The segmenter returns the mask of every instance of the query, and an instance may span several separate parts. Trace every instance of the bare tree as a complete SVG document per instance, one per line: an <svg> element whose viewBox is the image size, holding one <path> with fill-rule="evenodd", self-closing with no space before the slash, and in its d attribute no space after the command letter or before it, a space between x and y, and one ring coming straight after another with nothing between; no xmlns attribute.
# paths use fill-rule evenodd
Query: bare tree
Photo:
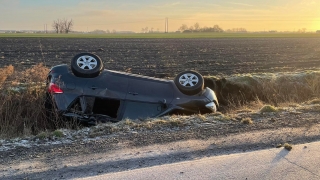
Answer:
<svg viewBox="0 0 320 180"><path fill-rule="evenodd" d="M60 19L54 21L53 22L52 26L55 32L58 33L60 32Z"/></svg>
<svg viewBox="0 0 320 180"><path fill-rule="evenodd" d="M178 29L182 32L188 29L188 26L186 24L182 24L180 28Z"/></svg>
<svg viewBox="0 0 320 180"><path fill-rule="evenodd" d="M70 20L64 19L63 24L64 28L64 32L67 34L72 30L73 24L73 20L72 19Z"/></svg>
<svg viewBox="0 0 320 180"><path fill-rule="evenodd" d="M64 25L64 20L59 20L59 25L58 23L59 27L59 33L63 34L61 33L63 33L65 28Z"/></svg>
<svg viewBox="0 0 320 180"><path fill-rule="evenodd" d="M200 26L198 22L194 24L194 30L197 31L200 29Z"/></svg>
<svg viewBox="0 0 320 180"><path fill-rule="evenodd" d="M194 27L192 26L190 26L189 29L192 33L194 31Z"/></svg>
<svg viewBox="0 0 320 180"><path fill-rule="evenodd" d="M218 26L220 25L214 25L213 27L213 31L216 32L223 32L223 29Z"/></svg>
<svg viewBox="0 0 320 180"><path fill-rule="evenodd" d="M72 29L73 25L73 21L72 19L70 20L65 19L61 20L62 19L58 19L54 21L53 22L52 26L55 32L58 33L69 33Z"/></svg>

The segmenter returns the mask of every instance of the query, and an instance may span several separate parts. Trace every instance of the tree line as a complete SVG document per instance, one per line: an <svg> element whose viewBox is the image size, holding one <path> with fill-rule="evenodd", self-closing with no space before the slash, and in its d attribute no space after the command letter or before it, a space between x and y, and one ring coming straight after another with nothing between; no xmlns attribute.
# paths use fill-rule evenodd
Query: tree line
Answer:
<svg viewBox="0 0 320 180"><path fill-rule="evenodd" d="M244 28L234 28L226 30L223 30L219 25L215 25L211 27L206 27L208 26L201 27L199 23L196 23L192 26L187 26L186 24L182 24L179 28L178 31L185 33L202 32L219 32L217 33L226 32L246 32L248 31Z"/></svg>
<svg viewBox="0 0 320 180"><path fill-rule="evenodd" d="M56 19L58 20L54 20L52 26L55 32L58 33L64 33L68 34L72 29L74 24L72 18L71 20L65 19Z"/></svg>
<svg viewBox="0 0 320 180"><path fill-rule="evenodd" d="M147 27L143 28L141 30L142 33L159 33L160 32L159 28L156 29L152 27L150 29Z"/></svg>

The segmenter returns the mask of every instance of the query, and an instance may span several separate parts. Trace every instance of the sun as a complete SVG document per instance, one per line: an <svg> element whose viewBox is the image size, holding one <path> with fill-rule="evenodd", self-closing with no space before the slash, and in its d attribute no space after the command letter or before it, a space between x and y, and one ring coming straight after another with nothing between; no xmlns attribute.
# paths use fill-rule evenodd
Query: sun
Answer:
<svg viewBox="0 0 320 180"><path fill-rule="evenodd" d="M320 31L320 18L316 20L312 23L312 25L311 29L314 30L318 31L319 29Z"/></svg>

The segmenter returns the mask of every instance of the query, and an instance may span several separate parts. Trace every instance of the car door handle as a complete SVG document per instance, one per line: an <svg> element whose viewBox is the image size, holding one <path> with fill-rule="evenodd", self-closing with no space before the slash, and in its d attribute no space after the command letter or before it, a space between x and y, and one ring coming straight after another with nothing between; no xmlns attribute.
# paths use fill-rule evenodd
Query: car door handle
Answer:
<svg viewBox="0 0 320 180"><path fill-rule="evenodd" d="M97 87L93 86L90 88L93 90L97 89Z"/></svg>
<svg viewBox="0 0 320 180"><path fill-rule="evenodd" d="M129 94L131 94L135 96L136 95L138 95L138 93L134 92L129 92Z"/></svg>

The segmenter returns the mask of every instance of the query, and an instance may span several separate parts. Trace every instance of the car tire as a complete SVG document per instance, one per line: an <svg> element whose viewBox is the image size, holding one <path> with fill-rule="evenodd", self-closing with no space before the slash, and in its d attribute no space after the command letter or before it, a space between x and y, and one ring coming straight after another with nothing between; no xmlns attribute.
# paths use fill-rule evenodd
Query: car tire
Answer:
<svg viewBox="0 0 320 180"><path fill-rule="evenodd" d="M180 73L175 77L174 82L179 90L184 94L189 95L194 95L199 93L203 90L204 86L204 79L201 74L195 71L185 71Z"/></svg>
<svg viewBox="0 0 320 180"><path fill-rule="evenodd" d="M79 77L88 78L92 78L98 76L103 69L104 67L102 60L96 55L91 53L80 53L73 57L71 61L71 69L74 75Z"/></svg>

